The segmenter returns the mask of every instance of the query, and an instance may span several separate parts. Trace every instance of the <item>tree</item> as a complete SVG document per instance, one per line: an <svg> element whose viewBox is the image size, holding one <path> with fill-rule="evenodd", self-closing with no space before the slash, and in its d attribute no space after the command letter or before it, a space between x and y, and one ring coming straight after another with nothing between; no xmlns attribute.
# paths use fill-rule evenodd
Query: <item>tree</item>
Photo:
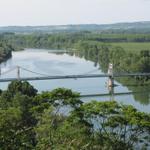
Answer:
<svg viewBox="0 0 150 150"><path fill-rule="evenodd" d="M17 81L12 81L8 86L8 90L7 91L13 95L14 95L19 92L20 93L24 95L30 96L28 97L35 96L37 94L37 90L31 85L27 82L25 81L26 82L19 81L15 80Z"/></svg>
<svg viewBox="0 0 150 150"><path fill-rule="evenodd" d="M34 91L34 87L27 83L28 86L23 86L24 83L20 83L16 84L10 84L8 88L12 87L13 88L1 92L0 99L0 149L11 149L13 150L20 149L24 150L29 149L37 149L41 150L50 149L69 149L98 150L96 149L104 150L108 149L113 150L136 149L137 147L142 149L147 148L150 144L150 115L145 113L140 112L132 106L123 105L118 103L114 101L102 102L92 101L88 103L84 103L79 99L79 94L68 89L60 88L50 91L39 94L34 94L29 92L30 89ZM16 90L14 85L17 85Z"/></svg>
<svg viewBox="0 0 150 150"><path fill-rule="evenodd" d="M97 144L102 146L103 148L110 149L120 150L129 149L135 148L137 145L141 147L147 145L147 147L150 143L149 144L150 132L150 115L138 111L132 106L121 105L114 101L108 102L102 102L92 101L81 106L80 111L82 113L77 113L77 115L80 119L80 120L88 123L92 126L91 130L95 136L95 141L97 141Z"/></svg>
<svg viewBox="0 0 150 150"><path fill-rule="evenodd" d="M12 149L10 150L23 149L21 150L32 149L33 147L33 143L31 141L31 130L29 128L25 128L21 125L22 119L22 113L19 108L9 107L11 108L5 109L0 109L0 149L5 150Z"/></svg>

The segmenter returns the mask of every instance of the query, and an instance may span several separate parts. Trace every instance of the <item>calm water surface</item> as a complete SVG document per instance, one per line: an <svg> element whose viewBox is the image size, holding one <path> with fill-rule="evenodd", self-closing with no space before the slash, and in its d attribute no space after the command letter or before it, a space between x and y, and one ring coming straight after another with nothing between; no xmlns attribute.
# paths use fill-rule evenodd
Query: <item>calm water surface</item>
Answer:
<svg viewBox="0 0 150 150"><path fill-rule="evenodd" d="M88 61L87 62L84 58L80 58L75 56L71 56L67 54L58 54L51 52L51 50L26 49L25 51L13 52L12 58L10 59L6 62L1 64L1 71L4 72L10 69L11 69L17 65L32 71L41 73L45 75L65 75L88 74L98 74L104 73L99 69L100 67L99 66L95 67L94 62ZM95 78L93 79L73 79L53 80L39 81L35 81L29 82L33 85L40 91L38 92L50 90L60 87L62 87L69 88L80 93L84 95L87 94L100 94L107 93L109 92L106 85L107 79L108 78ZM141 95L141 102L135 98L137 97L131 94L129 95L114 96L114 99L124 104L130 104L132 105L141 111L148 112L150 112L150 93L148 93L147 101L149 102L145 103L142 103L142 97L144 97L144 93L139 93L139 98ZM93 100L103 101L113 99L111 98L113 97L109 96L101 97L91 97L83 98L83 101L86 102ZM115 87L114 91L118 93L121 92L132 92L126 87L121 85L121 84L117 82L115 83L120 86ZM41 76L33 73L22 70L21 71L21 77ZM16 77L17 75L16 71L12 71L6 75L2 75L1 78L12 77ZM0 83L0 88L4 90L5 89L7 88L8 84L9 83Z"/></svg>

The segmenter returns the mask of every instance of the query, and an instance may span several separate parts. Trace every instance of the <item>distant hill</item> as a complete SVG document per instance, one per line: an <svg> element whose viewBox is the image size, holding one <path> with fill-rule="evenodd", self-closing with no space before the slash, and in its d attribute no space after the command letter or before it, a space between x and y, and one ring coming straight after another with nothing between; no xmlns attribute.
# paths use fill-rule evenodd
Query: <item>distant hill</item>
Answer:
<svg viewBox="0 0 150 150"><path fill-rule="evenodd" d="M33 32L39 33L45 33L62 32L69 32L84 31L88 31L93 32L93 31L97 32L120 33L150 33L150 21L144 21L146 22L141 22L125 23L107 24L99 24L101 25L95 24L88 24L70 25L66 25L48 26L14 26L0 27L0 33L8 32L19 33L35 33Z"/></svg>

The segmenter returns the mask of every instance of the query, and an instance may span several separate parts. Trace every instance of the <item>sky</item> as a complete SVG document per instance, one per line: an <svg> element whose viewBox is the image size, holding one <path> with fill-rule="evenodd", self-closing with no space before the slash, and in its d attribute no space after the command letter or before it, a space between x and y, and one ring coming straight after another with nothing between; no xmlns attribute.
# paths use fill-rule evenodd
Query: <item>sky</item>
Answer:
<svg viewBox="0 0 150 150"><path fill-rule="evenodd" d="M106 24L120 22L125 22L146 21L150 21L150 0L0 0L0 26L10 26L19 25L24 26L28 25L32 26L37 25L56 25L77 24Z"/></svg>

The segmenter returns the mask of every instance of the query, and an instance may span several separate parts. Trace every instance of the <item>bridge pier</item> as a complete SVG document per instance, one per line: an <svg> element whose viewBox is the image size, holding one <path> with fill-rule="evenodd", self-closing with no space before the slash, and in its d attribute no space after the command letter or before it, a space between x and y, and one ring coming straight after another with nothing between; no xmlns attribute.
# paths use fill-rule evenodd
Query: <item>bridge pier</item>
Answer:
<svg viewBox="0 0 150 150"><path fill-rule="evenodd" d="M114 87L114 78L111 76L109 76L108 83L108 87Z"/></svg>
<svg viewBox="0 0 150 150"><path fill-rule="evenodd" d="M114 92L115 94L114 90L114 86L109 86L108 89L110 95L110 99L112 102L115 98L113 97L115 96Z"/></svg>
<svg viewBox="0 0 150 150"><path fill-rule="evenodd" d="M17 79L20 80L20 68L21 67L17 66Z"/></svg>
<svg viewBox="0 0 150 150"><path fill-rule="evenodd" d="M110 87L114 87L114 82L113 69L113 64L110 63L108 69L108 74L109 76L107 86Z"/></svg>

